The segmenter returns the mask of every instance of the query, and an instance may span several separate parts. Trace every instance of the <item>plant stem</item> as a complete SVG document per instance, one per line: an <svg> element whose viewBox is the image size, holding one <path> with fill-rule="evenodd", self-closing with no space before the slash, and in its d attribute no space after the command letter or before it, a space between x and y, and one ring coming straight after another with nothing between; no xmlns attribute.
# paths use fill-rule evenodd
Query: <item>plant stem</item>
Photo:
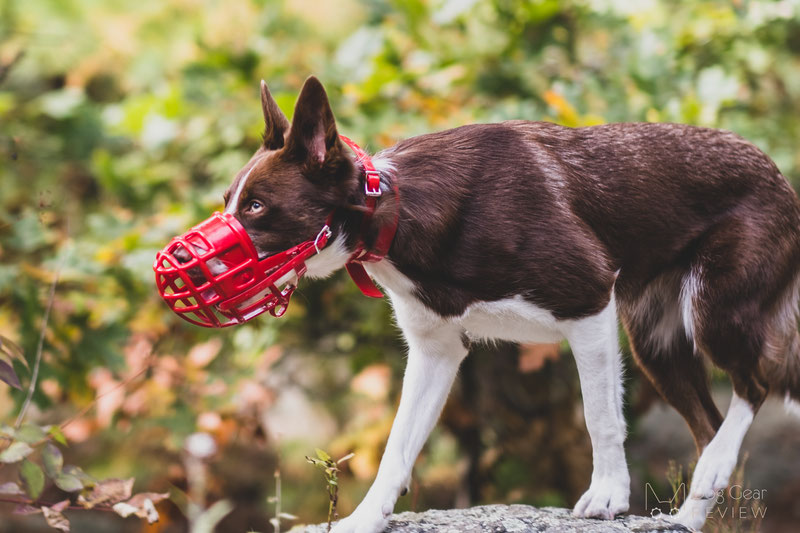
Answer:
<svg viewBox="0 0 800 533"><path fill-rule="evenodd" d="M62 257L51 284L49 294L48 301L42 323L37 351L31 379L26 398L20 411L15 423L15 428L19 428L23 421L26 413L29 407L36 388L46 332L50 314L54 301L56 288L60 277L61 272L68 254L66 252Z"/></svg>

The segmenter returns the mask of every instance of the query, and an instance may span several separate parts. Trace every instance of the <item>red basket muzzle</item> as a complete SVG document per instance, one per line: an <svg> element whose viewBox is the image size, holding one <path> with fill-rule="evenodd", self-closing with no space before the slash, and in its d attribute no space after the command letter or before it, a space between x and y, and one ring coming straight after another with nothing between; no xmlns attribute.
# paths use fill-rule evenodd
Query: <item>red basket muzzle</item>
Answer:
<svg viewBox="0 0 800 533"><path fill-rule="evenodd" d="M280 317L285 313L291 296L299 279L306 271L305 261L317 253L327 244L331 231L327 223L314 240L306 241L287 250L260 260L252 241L239 221L231 214L217 212L184 234L173 239L156 257L154 268L159 293L175 313L188 322L205 327L225 327L245 322L267 311L273 316Z"/></svg>

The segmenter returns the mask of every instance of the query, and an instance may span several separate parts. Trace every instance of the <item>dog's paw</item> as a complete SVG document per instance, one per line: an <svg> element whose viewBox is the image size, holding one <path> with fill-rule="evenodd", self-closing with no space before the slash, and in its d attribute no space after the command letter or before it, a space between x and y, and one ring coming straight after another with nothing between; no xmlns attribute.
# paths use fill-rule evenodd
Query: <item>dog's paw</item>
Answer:
<svg viewBox="0 0 800 533"><path fill-rule="evenodd" d="M364 507L363 502L351 515L341 520L334 525L332 529L332 533L380 533L385 529L392 511L391 506L385 505L382 509L373 506Z"/></svg>
<svg viewBox="0 0 800 533"><path fill-rule="evenodd" d="M719 492L727 488L730 476L736 465L737 456L730 453L723 453L712 455L708 455L704 453L697 465L692 477L689 499L702 500L715 500Z"/></svg>
<svg viewBox="0 0 800 533"><path fill-rule="evenodd" d="M611 477L599 478L593 481L590 487L579 500L573 510L573 516L590 518L613 519L616 515L626 512L629 507L630 486L628 481L619 475L619 479Z"/></svg>
<svg viewBox="0 0 800 533"><path fill-rule="evenodd" d="M706 520L708 512L714 505L714 500L691 498L691 497L686 500L677 513L665 518L684 526L693 531L700 531Z"/></svg>

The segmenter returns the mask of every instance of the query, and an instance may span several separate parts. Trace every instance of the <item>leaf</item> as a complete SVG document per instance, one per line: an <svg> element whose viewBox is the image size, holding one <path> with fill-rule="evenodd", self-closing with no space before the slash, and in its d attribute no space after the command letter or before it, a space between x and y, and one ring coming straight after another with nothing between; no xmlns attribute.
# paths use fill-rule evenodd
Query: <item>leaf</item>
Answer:
<svg viewBox="0 0 800 533"><path fill-rule="evenodd" d="M61 472L53 480L55 485L60 489L66 492L76 492L82 490L84 487L82 481L75 476Z"/></svg>
<svg viewBox="0 0 800 533"><path fill-rule="evenodd" d="M355 453L353 452L350 453L344 456L337 461L336 462L337 465L347 461L355 456Z"/></svg>
<svg viewBox="0 0 800 533"><path fill-rule="evenodd" d="M94 486L91 492L87 496L82 495L78 497L78 502L88 510L100 504L115 504L122 501L127 500L131 497L132 489L134 482L134 478L130 478L126 480L112 478L98 482Z"/></svg>
<svg viewBox="0 0 800 533"><path fill-rule="evenodd" d="M28 363L24 356L23 350L15 343L5 336L0 335L0 352L7 354L11 359L19 361L26 369L30 369Z"/></svg>
<svg viewBox="0 0 800 533"><path fill-rule="evenodd" d="M0 380L12 387L21 390L21 384L10 362L4 358L2 354L0 354Z"/></svg>
<svg viewBox="0 0 800 533"><path fill-rule="evenodd" d="M70 503L70 499L66 499L59 502L50 506L50 508L56 511L61 512L68 508Z"/></svg>
<svg viewBox="0 0 800 533"><path fill-rule="evenodd" d="M44 469L48 477L54 479L62 473L63 463L63 456L59 448L53 444L48 442L42 450L42 458Z"/></svg>
<svg viewBox="0 0 800 533"><path fill-rule="evenodd" d="M324 451L316 447L315 451L318 458L322 461L326 462L331 460L331 456Z"/></svg>
<svg viewBox="0 0 800 533"><path fill-rule="evenodd" d="M30 444L34 444L46 439L47 435L46 431L41 427L34 424L28 424L24 424L24 425L15 431L15 436L17 440Z"/></svg>
<svg viewBox="0 0 800 533"><path fill-rule="evenodd" d="M117 513L120 517L126 518L137 513L139 509L136 507L124 502L120 502L112 505L112 510Z"/></svg>
<svg viewBox="0 0 800 533"><path fill-rule="evenodd" d="M27 494L34 500L38 499L44 487L45 477L41 468L36 464L26 459L22 463L20 469L20 476L22 479Z"/></svg>
<svg viewBox="0 0 800 533"><path fill-rule="evenodd" d="M43 506L40 508L44 514L45 519L48 525L53 528L68 533L70 530L70 523L62 513L49 507Z"/></svg>
<svg viewBox="0 0 800 533"><path fill-rule="evenodd" d="M125 502L119 502L112 507L112 510L124 518L133 515L146 519L151 524L156 522L159 520L159 516L154 504L153 501L148 498L143 500L140 506L135 506Z"/></svg>
<svg viewBox="0 0 800 533"><path fill-rule="evenodd" d="M20 461L32 453L33 449L29 444L22 442L13 442L9 447L0 454L0 462L5 463L15 463Z"/></svg>
<svg viewBox="0 0 800 533"><path fill-rule="evenodd" d="M20 504L14 508L13 514L22 515L28 515L37 514L42 512L40 508L35 507L28 504Z"/></svg>
<svg viewBox="0 0 800 533"><path fill-rule="evenodd" d="M138 507L142 507L144 500L150 500L153 504L158 503L168 498L169 498L169 493L162 493L146 492L144 493L139 493L130 498L126 503L133 506Z"/></svg>
<svg viewBox="0 0 800 533"><path fill-rule="evenodd" d="M94 487L97 483L97 479L85 472L79 467L72 465L65 465L62 471L67 474L77 477L82 483L85 488L90 488Z"/></svg>
<svg viewBox="0 0 800 533"><path fill-rule="evenodd" d="M215 503L209 508L206 510L196 519L192 533L212 533L219 522L233 509L233 505L227 500L220 500Z"/></svg>
<svg viewBox="0 0 800 533"><path fill-rule="evenodd" d="M149 524L153 524L159 520L159 516L154 504L150 499L145 499L142 508L145 514L144 518L148 521Z"/></svg>
<svg viewBox="0 0 800 533"><path fill-rule="evenodd" d="M19 486L17 483L11 482L0 484L0 494L9 495L24 495L25 493Z"/></svg>
<svg viewBox="0 0 800 533"><path fill-rule="evenodd" d="M68 444L66 438L63 433L61 429L58 425L54 425L49 428L48 433L55 441L65 446L69 445Z"/></svg>
<svg viewBox="0 0 800 533"><path fill-rule="evenodd" d="M28 369L28 364L21 349L12 341L4 336L0 335L0 380L17 389L22 389L17 375L13 367L13 361L16 360Z"/></svg>

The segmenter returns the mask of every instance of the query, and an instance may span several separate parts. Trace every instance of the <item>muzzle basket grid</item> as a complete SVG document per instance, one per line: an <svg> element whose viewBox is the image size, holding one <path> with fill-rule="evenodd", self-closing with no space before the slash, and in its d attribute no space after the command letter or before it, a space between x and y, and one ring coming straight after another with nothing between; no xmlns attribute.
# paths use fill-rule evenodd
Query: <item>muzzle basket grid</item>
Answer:
<svg viewBox="0 0 800 533"><path fill-rule="evenodd" d="M214 213L211 217L197 225L186 233L173 239L156 257L154 268L158 290L171 309L187 322L206 327L225 327L245 322L267 311L275 317L282 316L286 310L297 281L306 271L305 260L319 251L326 244L330 231L327 224L316 238L259 261L257 252L245 230L236 218L229 214Z"/></svg>

